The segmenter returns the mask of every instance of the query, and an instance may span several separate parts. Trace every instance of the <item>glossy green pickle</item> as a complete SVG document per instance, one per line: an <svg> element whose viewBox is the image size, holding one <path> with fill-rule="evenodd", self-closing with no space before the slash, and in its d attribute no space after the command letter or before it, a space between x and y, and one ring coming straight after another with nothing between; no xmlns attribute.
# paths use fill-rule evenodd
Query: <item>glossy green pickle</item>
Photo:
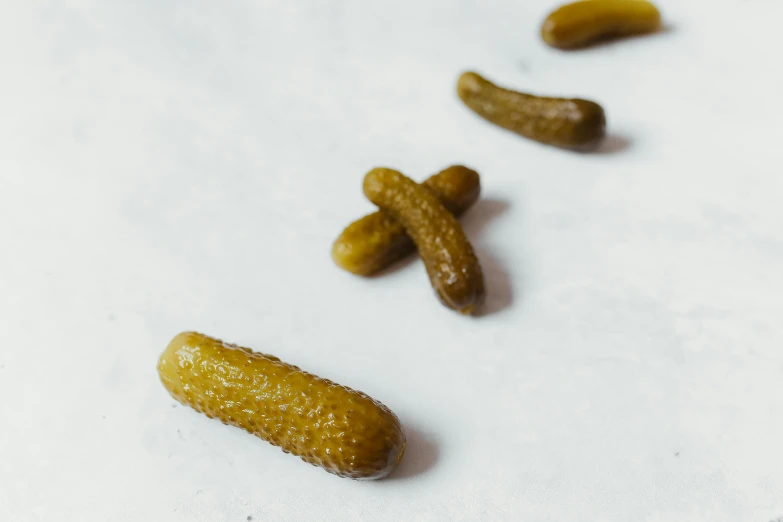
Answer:
<svg viewBox="0 0 783 522"><path fill-rule="evenodd" d="M464 314L474 313L484 301L485 293L483 274L477 257L460 224L431 191L400 173L390 169L378 168L369 172L365 177L363 186L366 197L403 226L415 244L424 263L432 285L443 304Z"/></svg>
<svg viewBox="0 0 783 522"><path fill-rule="evenodd" d="M564 5L555 10L544 20L541 30L541 38L550 46L561 49L571 49L583 47L603 40L653 32L661 27L661 15L655 5L645 0L583 0Z"/></svg>
<svg viewBox="0 0 783 522"><path fill-rule="evenodd" d="M546 144L564 148L583 150L589 150L596 147L605 135L606 120L603 108L596 103L589 100L542 97L501 88L474 72L466 72L460 76L457 86L457 92L464 104L484 119L524 137Z"/></svg>
<svg viewBox="0 0 783 522"><path fill-rule="evenodd" d="M210 417L243 429L310 463L338 476L356 479L378 479L386 476L397 466L405 450L405 435L397 418L388 408L364 394L307 373L272 356L259 353L194 332L184 332L174 338L159 359L158 372L163 385L175 399Z"/></svg>

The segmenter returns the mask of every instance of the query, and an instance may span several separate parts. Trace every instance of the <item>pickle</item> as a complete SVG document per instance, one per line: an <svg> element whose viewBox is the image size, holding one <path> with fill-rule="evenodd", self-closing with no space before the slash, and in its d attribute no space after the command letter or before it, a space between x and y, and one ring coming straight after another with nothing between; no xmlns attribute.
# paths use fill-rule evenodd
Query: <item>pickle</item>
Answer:
<svg viewBox="0 0 783 522"><path fill-rule="evenodd" d="M652 32L658 29L661 23L661 15L656 6L645 0L583 0L564 5L555 10L544 20L541 30L541 36L545 43L555 48L566 49L579 48L605 39Z"/></svg>
<svg viewBox="0 0 783 522"><path fill-rule="evenodd" d="M587 150L596 147L605 134L606 122L604 111L600 105L589 100L542 97L509 90L497 86L474 72L465 72L460 76L457 86L457 93L466 106L488 121L522 136L546 144L567 148Z"/></svg>
<svg viewBox="0 0 783 522"><path fill-rule="evenodd" d="M370 275L390 265L415 251L415 245L406 232L404 227L392 217L381 211L368 215L350 224L334 242L332 250L332 258L339 267L358 275ZM477 199L480 192L479 173L462 166L452 166L427 179L422 185L432 191L447 210L456 216L462 215Z"/></svg>
<svg viewBox="0 0 783 522"><path fill-rule="evenodd" d="M387 476L401 460L405 447L405 435L396 416L387 408L364 394L307 373L274 357L259 353L194 332L186 332L175 336L161 356L158 365L159 376L164 386L175 399L210 417L244 429L313 465L319 466L336 475L356 479L378 479Z"/></svg>
<svg viewBox="0 0 783 522"><path fill-rule="evenodd" d="M418 249L425 266L432 285L443 304L464 314L473 313L483 302L485 294L482 270L471 245L458 221L440 202L432 192L398 172L390 169L378 168L371 171L365 176L363 188L367 198L402 224Z"/></svg>

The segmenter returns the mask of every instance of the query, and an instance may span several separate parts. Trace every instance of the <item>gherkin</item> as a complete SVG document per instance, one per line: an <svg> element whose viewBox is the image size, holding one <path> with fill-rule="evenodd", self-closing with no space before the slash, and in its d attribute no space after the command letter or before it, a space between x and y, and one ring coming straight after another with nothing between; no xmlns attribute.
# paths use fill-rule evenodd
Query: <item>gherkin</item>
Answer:
<svg viewBox="0 0 783 522"><path fill-rule="evenodd" d="M550 46L562 49L572 49L586 46L605 39L648 33L657 30L661 23L661 15L655 5L645 0L581 0L557 8L544 20L541 30L541 38Z"/></svg>
<svg viewBox="0 0 783 522"><path fill-rule="evenodd" d="M472 71L461 74L457 84L457 93L466 106L483 118L501 127L527 138L550 145L566 148L588 150L598 145L605 134L606 120L603 108L595 102L581 99L574 99L542 97L501 88Z"/></svg>
<svg viewBox="0 0 783 522"><path fill-rule="evenodd" d="M365 176L363 188L367 198L402 224L415 244L424 263L431 283L442 303L448 307L465 314L475 313L484 301L485 295L483 275L478 259L460 224L431 191L396 171L384 168L376 168Z"/></svg>
<svg viewBox="0 0 783 522"><path fill-rule="evenodd" d="M158 372L163 385L175 399L210 417L241 428L302 459L338 476L356 479L378 479L387 476L401 460L405 447L405 435L397 418L388 408L364 394L307 373L272 356L262 354L194 332L184 332L174 338L159 359Z"/></svg>

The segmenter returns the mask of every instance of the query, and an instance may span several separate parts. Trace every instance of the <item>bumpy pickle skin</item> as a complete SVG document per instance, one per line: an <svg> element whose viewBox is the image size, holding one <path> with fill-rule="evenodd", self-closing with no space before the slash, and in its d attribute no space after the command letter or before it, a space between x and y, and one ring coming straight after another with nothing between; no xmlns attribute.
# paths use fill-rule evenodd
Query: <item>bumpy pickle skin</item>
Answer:
<svg viewBox="0 0 783 522"><path fill-rule="evenodd" d="M465 72L460 77L457 84L457 93L466 106L483 118L503 128L522 136L542 143L559 147L580 150L589 150L595 148L605 135L606 119L603 107L589 100L542 97L501 88L474 72Z"/></svg>
<svg viewBox="0 0 783 522"><path fill-rule="evenodd" d="M572 49L584 47L594 43L612 38L623 37L654 32L661 27L661 15L655 5L645 0L583 0L564 5L555 10L544 20L541 30L541 38L550 46L561 49Z"/></svg>
<svg viewBox="0 0 783 522"><path fill-rule="evenodd" d="M332 250L332 258L340 268L357 275L369 276L377 272L414 252L416 247L401 224L388 214L379 211L363 217L349 225L334 242ZM422 185L431 191L449 212L456 216L460 216L477 200L480 192L480 179L478 173L466 167L457 165L449 167L425 180Z"/></svg>
<svg viewBox="0 0 783 522"><path fill-rule="evenodd" d="M159 359L158 372L163 385L175 399L210 417L243 429L310 463L338 476L362 480L379 479L390 474L404 455L405 436L397 417L386 407L364 394L307 373L274 357L259 353L194 332L184 332L174 338Z"/></svg>
<svg viewBox="0 0 783 522"><path fill-rule="evenodd" d="M364 193L369 200L400 223L414 242L424 263L432 285L443 304L464 314L474 313L484 301L485 291L482 270L472 247L459 223L432 192L395 170L378 168L369 172L365 177L363 185Z"/></svg>

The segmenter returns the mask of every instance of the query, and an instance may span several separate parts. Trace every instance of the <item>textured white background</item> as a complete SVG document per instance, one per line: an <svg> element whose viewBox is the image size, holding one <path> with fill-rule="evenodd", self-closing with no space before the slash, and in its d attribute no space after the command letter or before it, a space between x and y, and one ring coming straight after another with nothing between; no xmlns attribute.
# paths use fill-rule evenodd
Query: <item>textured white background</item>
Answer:
<svg viewBox="0 0 783 522"><path fill-rule="evenodd" d="M773 0L660 1L668 27L662 34L571 53L549 50L538 40L538 24L553 5L549 0L320 1L4 1L0 12L0 521L108 521L445 520L766 522L783 514L783 178L781 174L781 2ZM175 405L157 380L155 361L171 337L185 328L198 330L271 353L323 376L365 391L393 408L407 429L410 447L398 472L389 480L366 484L338 479L244 433ZM331 242L346 223L372 209L360 191L362 175L375 165L393 166L419 180L454 162L472 166L483 174L483 198L463 220L488 277L489 315L463 319L437 303L418 260L369 281L342 273L329 260ZM500 83L540 93L594 98L607 108L610 138L601 152L584 156L541 146L486 124L465 109L454 95L455 78L472 67Z"/></svg>

